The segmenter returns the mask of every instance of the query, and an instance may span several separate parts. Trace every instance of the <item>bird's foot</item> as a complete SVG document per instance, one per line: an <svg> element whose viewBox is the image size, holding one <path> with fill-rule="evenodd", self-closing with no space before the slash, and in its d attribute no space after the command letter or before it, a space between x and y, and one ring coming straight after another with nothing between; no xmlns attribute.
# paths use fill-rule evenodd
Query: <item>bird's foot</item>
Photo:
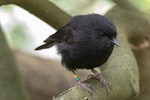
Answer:
<svg viewBox="0 0 150 100"><path fill-rule="evenodd" d="M74 86L79 86L84 89L86 90L91 94L92 94L92 90L90 89L90 85L85 83L82 83L80 80L75 83L69 85L68 88L70 88Z"/></svg>
<svg viewBox="0 0 150 100"><path fill-rule="evenodd" d="M101 73L100 73L96 75L89 75L88 78L90 78L90 77L95 79L99 80L99 82L103 85L101 86L106 88L106 91L109 95L110 90L112 87L113 86L109 84L103 77Z"/></svg>

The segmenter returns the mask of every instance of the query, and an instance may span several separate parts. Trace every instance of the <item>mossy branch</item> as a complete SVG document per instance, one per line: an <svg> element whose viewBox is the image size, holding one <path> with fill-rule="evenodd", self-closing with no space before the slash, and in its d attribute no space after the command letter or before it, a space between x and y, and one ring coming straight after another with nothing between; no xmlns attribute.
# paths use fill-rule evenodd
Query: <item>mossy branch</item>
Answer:
<svg viewBox="0 0 150 100"><path fill-rule="evenodd" d="M132 4L131 4L129 0L112 0L119 6L121 6L119 7L125 10L135 12L141 12Z"/></svg>
<svg viewBox="0 0 150 100"><path fill-rule="evenodd" d="M56 29L58 29L68 22L68 20L69 20L71 16L59 8L51 2L48 0L31 0L33 1L29 0L0 0L0 5L13 4L17 5L23 8L36 16L50 25Z"/></svg>
<svg viewBox="0 0 150 100"><path fill-rule="evenodd" d="M25 88L24 84L23 84L18 71L16 63L14 56L11 51L6 42L2 32L1 27L0 28L0 99L3 100L28 100L28 98Z"/></svg>

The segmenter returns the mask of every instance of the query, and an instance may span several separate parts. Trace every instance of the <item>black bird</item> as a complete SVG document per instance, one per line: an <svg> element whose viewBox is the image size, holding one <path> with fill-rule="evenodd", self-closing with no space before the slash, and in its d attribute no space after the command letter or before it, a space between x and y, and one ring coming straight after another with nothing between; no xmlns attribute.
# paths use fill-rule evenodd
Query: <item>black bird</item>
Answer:
<svg viewBox="0 0 150 100"><path fill-rule="evenodd" d="M72 17L72 18L66 25L61 28L54 34L50 36L45 40L45 44L41 45L34 50L39 50L48 48L54 46L52 45L56 45L58 50L58 53L60 53L62 57L62 63L68 70L73 72L74 76L74 78L77 82L73 85L72 86L76 85L80 86L85 89L89 92L92 93L91 89L90 89L88 84L82 83L76 73L75 73L77 69L90 69L95 75L96 76L92 75L92 77L98 79L102 84L102 85L106 87L107 92L111 91L110 90L110 86L105 80L102 76L102 74L97 72L94 68L100 66L105 63L111 54L115 44L117 46L119 45L117 41L116 40L117 33L116 28L112 21L105 17L101 15L95 14L90 14L86 15L80 15Z"/></svg>

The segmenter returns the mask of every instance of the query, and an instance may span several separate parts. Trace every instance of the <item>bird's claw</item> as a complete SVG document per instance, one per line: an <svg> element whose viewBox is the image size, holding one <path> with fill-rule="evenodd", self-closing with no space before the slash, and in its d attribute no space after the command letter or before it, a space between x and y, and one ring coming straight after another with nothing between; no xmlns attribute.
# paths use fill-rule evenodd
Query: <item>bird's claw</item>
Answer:
<svg viewBox="0 0 150 100"><path fill-rule="evenodd" d="M111 85L103 78L102 74L97 74L96 76L94 75L88 75L88 77L86 78L90 79L88 78L93 78L99 80L99 82L103 85L101 86L106 88L106 92L109 94L111 87L112 89L112 85Z"/></svg>
<svg viewBox="0 0 150 100"><path fill-rule="evenodd" d="M86 90L91 94L92 94L92 90L90 89L90 85L85 83L80 82L82 81L78 81L75 83L71 84L66 88L70 88L74 86L79 86L84 89Z"/></svg>

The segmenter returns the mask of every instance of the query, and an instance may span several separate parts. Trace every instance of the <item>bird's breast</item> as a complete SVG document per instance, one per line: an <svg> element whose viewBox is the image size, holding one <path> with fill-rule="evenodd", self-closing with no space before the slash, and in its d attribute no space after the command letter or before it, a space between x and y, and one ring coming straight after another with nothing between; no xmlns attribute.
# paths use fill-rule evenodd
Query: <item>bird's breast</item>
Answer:
<svg viewBox="0 0 150 100"><path fill-rule="evenodd" d="M61 54L62 58L62 63L70 70L81 69L79 68L83 69L86 68L84 69L89 69L100 66L100 65L104 64L110 55L112 51L113 47L107 48L109 47L105 48L104 47L104 46L96 44L85 42L87 43L83 42L77 42L79 43L71 44L71 45L64 43L57 45L59 53Z"/></svg>

